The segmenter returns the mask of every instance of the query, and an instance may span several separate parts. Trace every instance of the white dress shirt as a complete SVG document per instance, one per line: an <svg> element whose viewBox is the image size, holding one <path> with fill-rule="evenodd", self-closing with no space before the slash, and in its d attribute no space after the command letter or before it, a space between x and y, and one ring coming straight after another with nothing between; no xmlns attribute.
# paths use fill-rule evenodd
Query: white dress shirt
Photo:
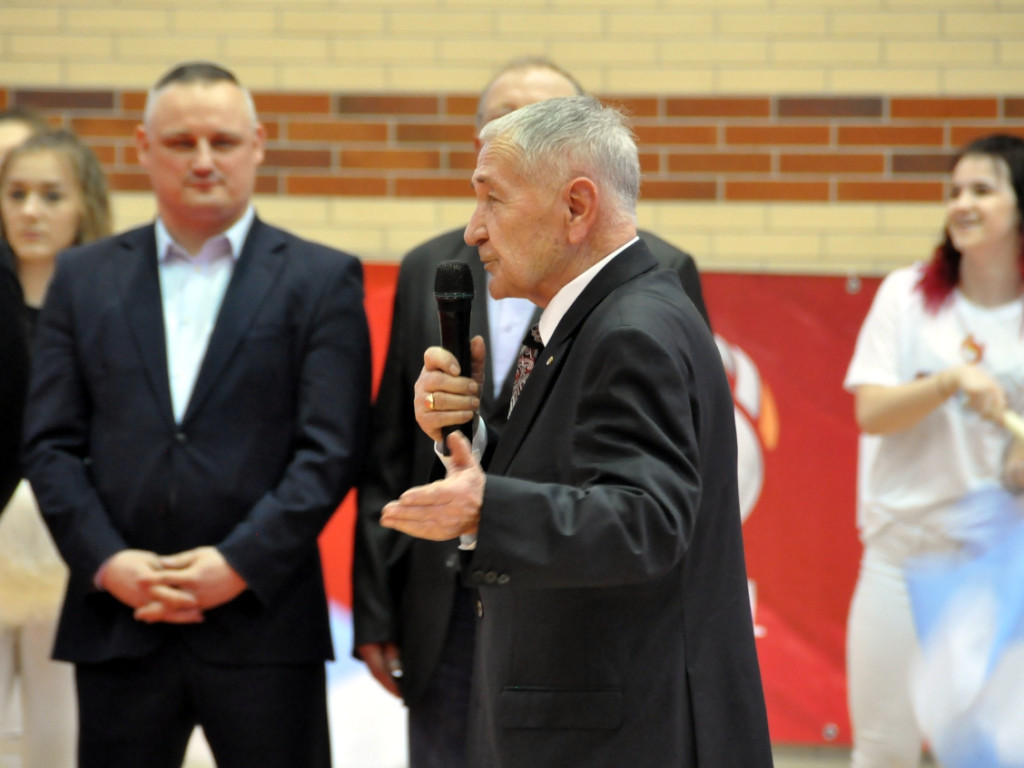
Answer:
<svg viewBox="0 0 1024 768"><path fill-rule="evenodd" d="M525 335L530 325L536 306L527 299L513 297L497 300L490 295L489 286L491 275L487 272L487 302L489 335L488 344L492 365L492 379L490 383L495 397L499 396L506 376L516 361Z"/></svg>
<svg viewBox="0 0 1024 768"><path fill-rule="evenodd" d="M637 241L639 237L635 237L593 265L560 289L542 312L538 324L542 342L546 345L553 335L558 324L572 305L596 276L614 257ZM483 425L483 420L478 415L479 421L472 443L473 453L478 458L483 455L487 445L486 430ZM475 549L477 538L476 534L462 534L460 538L459 549L470 550ZM435 443L435 451L448 469L450 460L444 456L439 443Z"/></svg>
<svg viewBox="0 0 1024 768"><path fill-rule="evenodd" d="M235 265L255 215L254 209L250 206L244 215L225 232L207 240L196 255L192 255L174 241L163 222L158 218L155 228L170 389L175 420L180 423L185 413L222 302Z"/></svg>

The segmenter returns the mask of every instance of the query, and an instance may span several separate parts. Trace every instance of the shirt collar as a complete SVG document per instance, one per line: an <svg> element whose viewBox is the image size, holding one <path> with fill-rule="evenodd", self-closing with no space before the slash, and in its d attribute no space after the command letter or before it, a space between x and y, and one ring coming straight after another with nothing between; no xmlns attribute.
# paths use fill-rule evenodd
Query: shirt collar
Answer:
<svg viewBox="0 0 1024 768"><path fill-rule="evenodd" d="M542 313L538 324L541 337L544 344L548 343L562 318L587 286L600 271L616 256L639 240L635 235L632 239L593 265L564 286L556 293Z"/></svg>
<svg viewBox="0 0 1024 768"><path fill-rule="evenodd" d="M204 250L213 242L220 238L226 239L228 246L228 253L235 263L239 259L244 243L255 217L255 209L250 205L239 219L224 232L209 239L200 250L200 254ZM194 258L187 255L187 251L174 241L162 219L158 217L155 223L155 233L158 261L164 263L173 255L180 256L190 260Z"/></svg>

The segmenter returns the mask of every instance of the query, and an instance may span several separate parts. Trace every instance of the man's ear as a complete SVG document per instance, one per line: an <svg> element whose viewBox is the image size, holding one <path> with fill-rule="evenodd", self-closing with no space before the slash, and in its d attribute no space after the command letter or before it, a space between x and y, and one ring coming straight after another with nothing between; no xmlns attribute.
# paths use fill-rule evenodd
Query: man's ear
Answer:
<svg viewBox="0 0 1024 768"><path fill-rule="evenodd" d="M149 144L148 136L144 125L140 124L136 126L135 137L136 150L140 163L145 167L148 154Z"/></svg>
<svg viewBox="0 0 1024 768"><path fill-rule="evenodd" d="M566 193L568 208L568 225L569 241L574 244L582 242L590 232L596 220L599 202L598 190L595 183L587 177L578 177L569 182L566 188Z"/></svg>
<svg viewBox="0 0 1024 768"><path fill-rule="evenodd" d="M261 165L265 157L266 131L265 126L261 123L257 123L254 129L254 135L253 140L257 157L256 162L257 165Z"/></svg>

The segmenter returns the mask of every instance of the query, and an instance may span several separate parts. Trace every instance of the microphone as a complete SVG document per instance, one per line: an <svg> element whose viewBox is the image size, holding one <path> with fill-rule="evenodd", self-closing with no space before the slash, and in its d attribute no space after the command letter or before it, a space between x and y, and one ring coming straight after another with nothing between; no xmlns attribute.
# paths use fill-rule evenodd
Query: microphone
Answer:
<svg viewBox="0 0 1024 768"><path fill-rule="evenodd" d="M452 353L456 358L460 367L462 376L472 377L470 346L470 316L474 290L472 274L468 263L448 260L437 265L435 276L434 295L438 306L441 346ZM443 453L448 456L447 438L453 431L460 431L472 440L472 420L464 424L442 427Z"/></svg>

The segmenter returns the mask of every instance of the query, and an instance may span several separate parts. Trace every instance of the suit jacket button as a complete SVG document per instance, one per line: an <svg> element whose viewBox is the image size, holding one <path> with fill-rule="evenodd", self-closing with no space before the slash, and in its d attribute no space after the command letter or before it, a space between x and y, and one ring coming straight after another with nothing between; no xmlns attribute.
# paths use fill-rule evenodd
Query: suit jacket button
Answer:
<svg viewBox="0 0 1024 768"><path fill-rule="evenodd" d="M497 578L497 585L503 585L509 583L510 577L506 574L500 574Z"/></svg>
<svg viewBox="0 0 1024 768"><path fill-rule="evenodd" d="M490 571L485 574L484 579L487 584L492 584L496 583L498 578L498 574L494 571Z"/></svg>
<svg viewBox="0 0 1024 768"><path fill-rule="evenodd" d="M185 444L187 441L187 435L183 432L177 432L175 435L175 440L180 444Z"/></svg>
<svg viewBox="0 0 1024 768"><path fill-rule="evenodd" d="M483 572L479 570L476 570L471 573L470 578L471 583L476 584L480 584L484 582L485 578Z"/></svg>
<svg viewBox="0 0 1024 768"><path fill-rule="evenodd" d="M478 618L482 619L484 615L484 609L482 600L478 599L476 603L476 610Z"/></svg>
<svg viewBox="0 0 1024 768"><path fill-rule="evenodd" d="M457 554L452 553L448 555L445 561L445 566L450 569L454 569L458 568L459 564L459 558Z"/></svg>

